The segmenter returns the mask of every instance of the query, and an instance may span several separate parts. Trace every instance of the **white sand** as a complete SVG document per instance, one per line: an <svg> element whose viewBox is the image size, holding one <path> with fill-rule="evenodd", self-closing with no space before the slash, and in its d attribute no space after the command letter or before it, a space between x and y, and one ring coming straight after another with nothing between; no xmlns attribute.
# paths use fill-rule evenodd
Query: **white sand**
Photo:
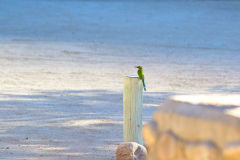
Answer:
<svg viewBox="0 0 240 160"><path fill-rule="evenodd" d="M135 65L143 65L146 78L147 91L144 96L143 120L148 121L159 104L170 95L199 93L240 93L240 46L240 13L240 2L233 1L163 2L146 2L90 1L86 2L74 0L70 1L45 0L41 1L26 1L10 0L0 4L0 18L3 25L0 25L0 153L0 159L16 160L21 159L35 160L40 159L48 160L87 159L114 159L115 146L122 141L122 89L124 76L136 74Z"/></svg>

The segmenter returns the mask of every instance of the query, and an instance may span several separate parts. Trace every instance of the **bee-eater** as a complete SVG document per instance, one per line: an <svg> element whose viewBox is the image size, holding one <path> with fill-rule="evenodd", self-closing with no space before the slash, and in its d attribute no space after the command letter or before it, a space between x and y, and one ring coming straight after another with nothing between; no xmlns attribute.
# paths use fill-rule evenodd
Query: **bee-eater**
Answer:
<svg viewBox="0 0 240 160"><path fill-rule="evenodd" d="M146 91L146 88L144 80L144 73L142 67L143 66L138 66L135 68L138 68L138 71L137 72L140 80L142 80L144 91Z"/></svg>

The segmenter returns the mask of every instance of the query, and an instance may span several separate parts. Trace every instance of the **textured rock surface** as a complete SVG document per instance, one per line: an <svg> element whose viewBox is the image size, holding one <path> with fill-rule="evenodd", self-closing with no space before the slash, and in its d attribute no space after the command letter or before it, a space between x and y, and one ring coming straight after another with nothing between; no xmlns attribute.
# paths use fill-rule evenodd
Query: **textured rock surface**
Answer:
<svg viewBox="0 0 240 160"><path fill-rule="evenodd" d="M210 140L214 142L218 146L222 148L229 142L240 141L240 119L227 113L234 108L239 108L234 106L229 105L222 106L218 105L216 106L212 105L200 104L193 104L185 102L181 102L172 100L168 100L168 101L164 103L154 115L153 119L157 122L159 132L162 132L170 130L180 137L186 140L191 141L206 141Z"/></svg>
<svg viewBox="0 0 240 160"><path fill-rule="evenodd" d="M148 124L145 124L142 131L143 137L148 147L148 160L240 160L240 105L240 96L228 96L224 100L224 96L199 96L190 96L189 102L186 95L178 99L170 99L163 104L153 116L153 121Z"/></svg>
<svg viewBox="0 0 240 160"><path fill-rule="evenodd" d="M176 137L170 132L165 132L167 133L163 133L159 138L156 145L157 151L157 156L159 160L178 160L183 158L183 146L180 140Z"/></svg>
<svg viewBox="0 0 240 160"><path fill-rule="evenodd" d="M223 151L223 154L224 160L240 160L240 142L234 142L236 143L231 143L226 146Z"/></svg>
<svg viewBox="0 0 240 160"><path fill-rule="evenodd" d="M149 123L145 124L144 124L142 129L142 133L143 137L144 140L148 147L149 146L154 146L156 142L158 134L157 131L157 127L156 123L152 122Z"/></svg>
<svg viewBox="0 0 240 160"><path fill-rule="evenodd" d="M221 160L221 152L218 150L216 146L215 146L211 143L193 143L186 145L185 150L185 155L187 159L188 160Z"/></svg>
<svg viewBox="0 0 240 160"><path fill-rule="evenodd" d="M127 143L123 143L119 145L116 151L116 160L147 160L147 151L145 147L141 145L134 142L125 142Z"/></svg>

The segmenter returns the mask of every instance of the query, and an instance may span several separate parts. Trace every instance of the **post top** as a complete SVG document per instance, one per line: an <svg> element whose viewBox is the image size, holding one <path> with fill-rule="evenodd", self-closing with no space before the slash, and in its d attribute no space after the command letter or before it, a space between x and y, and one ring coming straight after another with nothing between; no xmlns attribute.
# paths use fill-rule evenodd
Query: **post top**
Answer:
<svg viewBox="0 0 240 160"><path fill-rule="evenodd" d="M134 75L129 75L125 76L125 78L140 78L138 76Z"/></svg>

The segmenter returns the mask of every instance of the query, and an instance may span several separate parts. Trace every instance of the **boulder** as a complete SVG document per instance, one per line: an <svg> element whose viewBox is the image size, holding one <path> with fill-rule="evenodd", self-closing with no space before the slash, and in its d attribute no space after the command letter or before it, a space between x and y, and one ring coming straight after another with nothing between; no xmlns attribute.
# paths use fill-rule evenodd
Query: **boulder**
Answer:
<svg viewBox="0 0 240 160"><path fill-rule="evenodd" d="M157 138L158 134L157 133L157 127L156 123L152 121L153 122L151 122L144 124L144 125L142 129L142 134L144 141L145 142L147 146L151 147L155 145Z"/></svg>
<svg viewBox="0 0 240 160"><path fill-rule="evenodd" d="M135 142L127 142L123 143L119 145L118 146L116 152L116 160L147 160L147 151L145 147Z"/></svg>
<svg viewBox="0 0 240 160"><path fill-rule="evenodd" d="M224 160L239 160L240 158L240 142L233 142L235 143L231 143L226 146L223 151Z"/></svg>
<svg viewBox="0 0 240 160"><path fill-rule="evenodd" d="M182 160L184 158L183 153L183 144L172 132L168 131L168 132L163 133L159 138L156 145L157 151L157 155L159 160Z"/></svg>
<svg viewBox="0 0 240 160"><path fill-rule="evenodd" d="M209 142L204 142L200 143L201 142L197 143L191 143L186 145L185 150L185 155L187 159L188 160L222 160L221 152L220 152L216 146Z"/></svg>

